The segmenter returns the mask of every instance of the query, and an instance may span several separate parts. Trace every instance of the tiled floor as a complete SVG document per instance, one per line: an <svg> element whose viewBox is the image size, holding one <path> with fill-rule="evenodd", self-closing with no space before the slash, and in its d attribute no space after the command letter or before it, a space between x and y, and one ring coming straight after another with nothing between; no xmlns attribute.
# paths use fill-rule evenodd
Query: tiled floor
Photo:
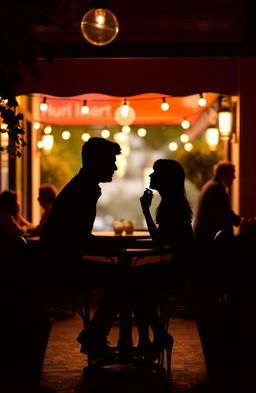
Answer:
<svg viewBox="0 0 256 393"><path fill-rule="evenodd" d="M176 317L172 318L169 329L175 340L172 358L172 373L170 377L152 374L149 370L136 370L125 367L118 367L102 370L96 375L83 376L83 368L87 365L86 356L80 353L80 345L76 342L76 338L82 327L80 316L69 317L55 321L52 327L45 357L41 383L49 386L55 389L57 393L126 393L154 393L170 393L189 393L193 385L207 380L205 364L200 341L194 319ZM118 326L114 326L111 331L110 338L111 345L115 344L118 334ZM137 331L134 326L133 331L134 342L137 343Z"/></svg>

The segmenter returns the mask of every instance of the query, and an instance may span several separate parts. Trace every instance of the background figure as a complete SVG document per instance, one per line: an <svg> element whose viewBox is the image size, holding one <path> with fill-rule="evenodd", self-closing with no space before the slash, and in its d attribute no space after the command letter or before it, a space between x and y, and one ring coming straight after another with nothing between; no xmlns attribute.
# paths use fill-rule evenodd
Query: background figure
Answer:
<svg viewBox="0 0 256 393"><path fill-rule="evenodd" d="M191 224L191 210L185 195L185 191L184 186L185 176L183 168L177 161L164 159L160 159L155 162L153 166L153 172L150 176L150 188L157 190L161 196L161 200L156 212L156 224L150 213L150 206L152 201L153 195L152 191L147 188L140 200L142 209L146 220L149 232L157 247L169 247L173 254L173 259L166 262L151 264L150 266L138 267L135 274L136 286L139 293L134 296L134 311L138 326L139 334L139 340L138 351L140 356L156 360L163 348L172 347L173 340L172 336L166 333L163 328L152 300L152 293L162 290L166 291L177 287L178 273L179 268L186 276L187 263L187 259L192 257L191 252L193 241L193 234ZM150 341L148 329L148 325L151 326L154 336L153 345ZM147 282L147 287L143 286L143 282Z"/></svg>
<svg viewBox="0 0 256 393"><path fill-rule="evenodd" d="M29 228L28 229L31 234L35 235L39 235L41 234L46 222L49 215L50 211L57 196L58 191L56 187L52 184L45 183L40 186L39 191L38 201L40 205L44 210L40 221L38 225L36 226L35 226L31 224Z"/></svg>
<svg viewBox="0 0 256 393"><path fill-rule="evenodd" d="M51 210L41 236L42 255L45 255L45 260L49 260L49 249L52 253L45 279L51 278L52 282L51 288L55 291L59 289L71 291L80 294L91 288L102 285L106 288L111 288L115 273L116 265L92 262L82 260L82 256L98 250L105 250L107 256L114 252L113 245L108 246L91 233L96 215L96 205L101 193L100 182L111 182L114 173L117 169L115 162L117 156L121 151L120 146L103 138L94 137L85 142L82 149L82 167L79 172L61 191L58 195ZM104 298L103 303L96 311L87 331L83 330L78 339L82 346L81 352L105 358L110 352L106 339L116 311L109 291Z"/></svg>
<svg viewBox="0 0 256 393"><path fill-rule="evenodd" d="M10 190L11 191L3 191L0 195L0 236L8 236L21 235L26 233L27 228L30 224L25 218L20 215L20 209L19 205L17 201L17 195L14 191Z"/></svg>
<svg viewBox="0 0 256 393"><path fill-rule="evenodd" d="M213 170L214 176L203 187L200 193L193 226L195 237L198 241L205 243L212 242L218 231L223 230L226 238L233 238L233 225L238 226L241 220L239 215L236 215L231 209L226 188L230 187L235 177L235 168L233 164L227 161L220 161L214 166Z"/></svg>

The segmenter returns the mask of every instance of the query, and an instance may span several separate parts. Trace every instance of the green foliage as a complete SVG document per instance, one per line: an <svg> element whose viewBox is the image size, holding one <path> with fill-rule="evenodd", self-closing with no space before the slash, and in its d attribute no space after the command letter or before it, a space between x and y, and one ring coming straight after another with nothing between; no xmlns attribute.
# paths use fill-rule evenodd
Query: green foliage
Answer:
<svg viewBox="0 0 256 393"><path fill-rule="evenodd" d="M198 145L191 152L187 152L181 148L175 157L183 166L186 174L187 179L194 183L199 190L212 176L213 172L212 172L214 164L223 158L223 157L220 151L209 151L208 148Z"/></svg>
<svg viewBox="0 0 256 393"><path fill-rule="evenodd" d="M178 137L180 134L181 127L177 125L146 125L145 127L147 131L147 135L145 139L144 137L145 142L150 149L155 150L160 150L167 144L168 146L168 142Z"/></svg>
<svg viewBox="0 0 256 393"><path fill-rule="evenodd" d="M74 173L72 166L74 162L74 158L72 154L68 151L62 151L59 146L55 143L52 151L50 154L42 155L41 160L41 183L49 183L54 184L60 191L68 181L73 177Z"/></svg>
<svg viewBox="0 0 256 393"><path fill-rule="evenodd" d="M23 114L18 114L16 115L15 111L17 104L18 106L16 99L13 97L4 98L0 97L0 126L3 123L7 125L7 129L2 129L2 125L0 131L3 133L7 132L9 137L9 143L7 147L0 146L0 151L7 150L11 157L21 156L21 151L22 147L26 144L23 138L24 133L23 124Z"/></svg>

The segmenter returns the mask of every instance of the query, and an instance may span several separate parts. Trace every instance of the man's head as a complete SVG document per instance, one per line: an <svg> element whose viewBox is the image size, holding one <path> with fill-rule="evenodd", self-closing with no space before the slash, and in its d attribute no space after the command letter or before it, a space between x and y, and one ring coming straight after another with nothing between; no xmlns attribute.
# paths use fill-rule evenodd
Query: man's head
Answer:
<svg viewBox="0 0 256 393"><path fill-rule="evenodd" d="M219 161L218 163L214 165L213 171L215 176L219 177L225 184L228 187L230 187L232 183L235 178L235 167L231 162L227 161Z"/></svg>
<svg viewBox="0 0 256 393"><path fill-rule="evenodd" d="M117 168L115 163L116 159L116 155L118 155L122 152L119 144L109 141L103 138L94 137L85 142L82 148L82 160L83 168L91 173L95 178L99 182L108 182L112 181L112 177L114 173Z"/></svg>

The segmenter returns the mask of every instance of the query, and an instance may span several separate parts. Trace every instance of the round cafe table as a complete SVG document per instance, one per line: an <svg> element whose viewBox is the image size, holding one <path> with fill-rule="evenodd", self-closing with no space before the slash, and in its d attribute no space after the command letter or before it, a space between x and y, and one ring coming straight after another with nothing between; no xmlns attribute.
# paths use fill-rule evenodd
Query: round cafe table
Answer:
<svg viewBox="0 0 256 393"><path fill-rule="evenodd" d="M83 260L86 264L86 260L93 261L111 263L115 263L119 265L121 269L120 277L125 287L129 293L130 287L132 269L137 266L143 264L155 263L172 259L172 254L169 248L163 248L159 249L153 248L154 244L148 235L138 235L136 239L137 233L133 237L133 243L131 248L129 242L125 245L123 242L124 248L119 253L108 255L104 255L104 253L100 253L100 250L92 254L83 256ZM138 364L138 360L133 360L132 321L132 308L127 301L122 308L121 306L119 321L119 337L118 344L116 348L118 355L114 363L131 364ZM149 365L157 371L162 371L164 366L153 363ZM102 237L106 236L107 237L112 236L104 233L103 232ZM140 242L146 236L147 241ZM99 366L107 365L105 363ZM112 360L110 364L113 364ZM99 365L96 364L97 368Z"/></svg>

